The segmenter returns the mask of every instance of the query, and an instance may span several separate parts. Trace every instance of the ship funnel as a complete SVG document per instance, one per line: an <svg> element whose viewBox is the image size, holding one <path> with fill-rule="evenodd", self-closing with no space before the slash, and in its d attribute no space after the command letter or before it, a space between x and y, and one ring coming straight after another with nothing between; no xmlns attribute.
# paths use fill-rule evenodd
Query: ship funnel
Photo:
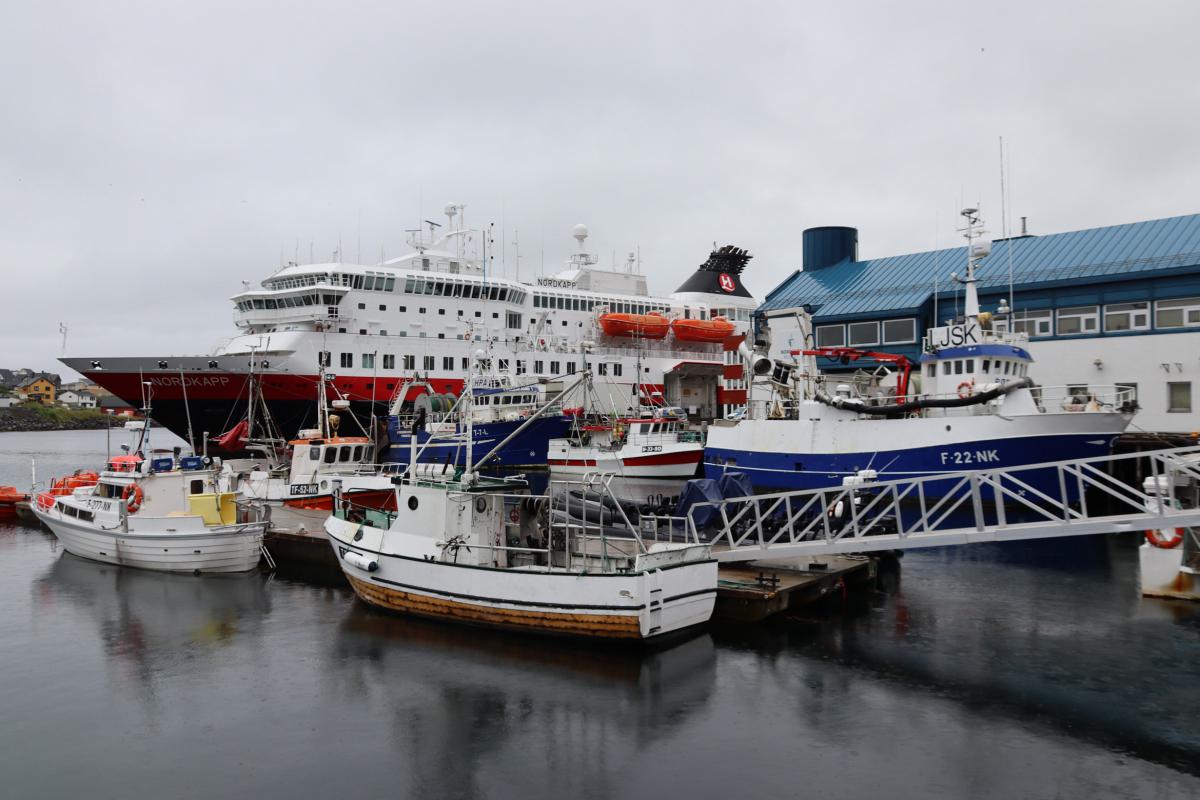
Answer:
<svg viewBox="0 0 1200 800"><path fill-rule="evenodd" d="M846 261L857 261L858 243L858 232L856 228L837 226L807 228L802 235L802 255L803 271L809 272L825 268Z"/></svg>

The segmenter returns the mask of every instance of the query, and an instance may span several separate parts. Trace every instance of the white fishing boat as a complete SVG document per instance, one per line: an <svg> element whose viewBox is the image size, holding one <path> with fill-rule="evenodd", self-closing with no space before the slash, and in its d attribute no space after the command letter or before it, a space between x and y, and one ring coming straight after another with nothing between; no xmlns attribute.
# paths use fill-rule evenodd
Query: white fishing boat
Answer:
<svg viewBox="0 0 1200 800"><path fill-rule="evenodd" d="M411 471L395 479L395 511L372 509L342 497L324 526L342 569L358 596L369 604L391 611L512 630L603 639L650 639L703 624L711 616L717 588L717 566L708 545L696 541L647 541L626 518L622 529L628 536L610 536L604 520L550 514L557 493L570 490L571 484L552 482L550 497L533 498L524 480L493 480L477 475L470 461L460 476L423 478ZM596 489L579 483L575 488Z"/></svg>
<svg viewBox="0 0 1200 800"><path fill-rule="evenodd" d="M703 456L704 446L698 432L686 430L686 417L679 408L646 409L636 417L619 417L610 421L594 421L578 424L567 438L550 440L547 461L553 476L581 476L596 472L613 474L625 478L685 480L696 476Z"/></svg>
<svg viewBox="0 0 1200 800"><path fill-rule="evenodd" d="M252 374L249 409L246 420L224 436L246 432L242 442L229 448L257 452L257 457L224 459L221 470L221 489L237 493L246 500L304 510L331 511L334 486L340 485L342 494L352 495L359 504L382 506L392 499L391 474L375 463L375 445L364 429L361 436L341 436L342 413L348 413L350 402L340 398L329 402L326 389L327 376L318 381L316 428L300 430L297 437L286 442L270 436L259 440L252 438L257 408L265 414L264 427L273 434L275 428L266 405L256 388L256 379Z"/></svg>
<svg viewBox="0 0 1200 800"><path fill-rule="evenodd" d="M155 453L150 446L150 425L127 425L138 433L136 445L124 446L124 454L110 457L101 473L82 473L52 483L50 490L38 494L31 509L71 554L104 563L170 572L205 573L246 572L258 566L267 520L257 519L254 510L239 507L236 494L220 490L218 471L207 458L191 455Z"/></svg>
<svg viewBox="0 0 1200 800"><path fill-rule="evenodd" d="M62 496L39 495L32 509L71 554L105 563L171 572L206 573L245 572L258 566L266 521L245 521L238 508L235 493L215 491L216 470L204 467L199 457L153 459L149 461L136 454L112 457L96 483Z"/></svg>

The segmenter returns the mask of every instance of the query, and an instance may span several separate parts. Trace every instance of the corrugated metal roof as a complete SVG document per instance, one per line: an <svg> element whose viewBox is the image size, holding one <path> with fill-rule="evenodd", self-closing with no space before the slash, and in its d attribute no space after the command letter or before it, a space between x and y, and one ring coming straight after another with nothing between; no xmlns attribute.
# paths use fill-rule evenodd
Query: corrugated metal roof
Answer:
<svg viewBox="0 0 1200 800"><path fill-rule="evenodd" d="M1012 255L1013 283L1017 288L1122 278L1131 274L1200 266L1200 214L1196 214L1086 230L998 241L993 244L991 255L981 261L977 274L980 290L1008 286L1009 247ZM798 271L768 295L759 311L810 304L818 317L830 318L896 312L915 312L932 297L936 278L939 292L951 291L950 272L962 272L966 262L966 246L857 262L847 261L813 272Z"/></svg>

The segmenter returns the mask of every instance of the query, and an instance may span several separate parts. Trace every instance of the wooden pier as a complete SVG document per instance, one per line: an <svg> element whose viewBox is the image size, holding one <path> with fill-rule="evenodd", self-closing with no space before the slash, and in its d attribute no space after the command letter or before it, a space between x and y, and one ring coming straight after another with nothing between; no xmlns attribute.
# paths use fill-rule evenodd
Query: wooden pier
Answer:
<svg viewBox="0 0 1200 800"><path fill-rule="evenodd" d="M772 616L810 605L832 595L845 599L872 586L876 575L876 561L870 557L833 555L820 557L802 557L722 564L719 570L717 598L713 616L714 621L760 622Z"/></svg>

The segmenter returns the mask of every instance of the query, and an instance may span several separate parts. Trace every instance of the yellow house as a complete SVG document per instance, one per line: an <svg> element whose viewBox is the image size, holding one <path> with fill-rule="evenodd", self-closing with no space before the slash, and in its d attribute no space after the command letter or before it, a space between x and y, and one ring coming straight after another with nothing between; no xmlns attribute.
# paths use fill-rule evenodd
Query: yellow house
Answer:
<svg viewBox="0 0 1200 800"><path fill-rule="evenodd" d="M17 386L16 393L24 401L35 401L44 405L54 405L56 401L56 388L53 382L40 375L29 377Z"/></svg>

